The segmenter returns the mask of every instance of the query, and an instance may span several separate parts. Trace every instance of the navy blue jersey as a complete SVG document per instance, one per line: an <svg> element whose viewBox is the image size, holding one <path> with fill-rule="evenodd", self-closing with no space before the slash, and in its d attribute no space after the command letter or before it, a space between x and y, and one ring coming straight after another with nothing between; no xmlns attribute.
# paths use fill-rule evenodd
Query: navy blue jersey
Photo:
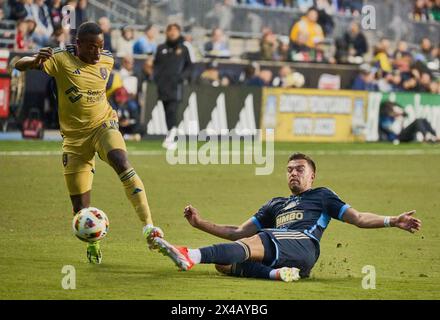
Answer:
<svg viewBox="0 0 440 320"><path fill-rule="evenodd" d="M326 188L321 187L309 190L301 194L295 196L274 198L265 204L252 218L252 220L259 230L266 228L286 229L299 231L307 235L311 238L319 242L332 217L341 221L345 212L350 206L342 201L334 192Z"/></svg>

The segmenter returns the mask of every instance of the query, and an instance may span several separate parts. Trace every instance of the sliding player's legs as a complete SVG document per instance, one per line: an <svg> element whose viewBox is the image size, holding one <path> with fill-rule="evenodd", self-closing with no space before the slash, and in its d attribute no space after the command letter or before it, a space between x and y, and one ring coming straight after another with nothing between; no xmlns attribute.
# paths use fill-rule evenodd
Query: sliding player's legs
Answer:
<svg viewBox="0 0 440 320"><path fill-rule="evenodd" d="M190 270L195 264L204 263L211 263L216 264L217 270L229 275L282 280L290 282L308 276L319 255L319 249L310 238L300 232L274 229L266 229L254 236L231 243L218 244L198 249L188 249L184 247L175 247L162 239L156 240L162 253L170 257L181 270Z"/></svg>
<svg viewBox="0 0 440 320"><path fill-rule="evenodd" d="M217 271L230 276L256 278L276 280L281 280L287 282L299 280L300 276L299 275L300 270L294 266L280 266L274 267L274 266L279 258L279 250L269 234L263 231L258 234L264 247L264 257L261 262L247 261L240 263L236 263L229 265L216 265Z"/></svg>
<svg viewBox="0 0 440 320"><path fill-rule="evenodd" d="M265 253L263 244L259 236L255 234L255 236L228 243L216 244L198 249L189 249L185 247L176 247L167 242L166 240L158 238L154 239L156 245L161 253L171 258L176 265L182 270L189 270L196 264L202 263L205 264L211 264L226 265L243 262L247 260L261 262L264 258Z"/></svg>
<svg viewBox="0 0 440 320"><path fill-rule="evenodd" d="M162 239L156 239L157 244L163 254L169 256L181 270L189 270L195 264L201 263L206 264L228 265L236 263L240 263L247 261L262 262L272 258L273 252L266 251L261 237L258 234L251 237L228 243L216 244L198 249L188 249L185 247L175 247Z"/></svg>
<svg viewBox="0 0 440 320"><path fill-rule="evenodd" d="M118 175L124 187L126 195L136 212L143 225L143 232L146 237L150 236L153 224L152 217L143 183L128 160L125 142L121 134L118 129L118 124L114 121L108 121L102 125L94 136L94 146L101 159L108 163L115 171ZM154 234L154 236L161 236L161 234Z"/></svg>

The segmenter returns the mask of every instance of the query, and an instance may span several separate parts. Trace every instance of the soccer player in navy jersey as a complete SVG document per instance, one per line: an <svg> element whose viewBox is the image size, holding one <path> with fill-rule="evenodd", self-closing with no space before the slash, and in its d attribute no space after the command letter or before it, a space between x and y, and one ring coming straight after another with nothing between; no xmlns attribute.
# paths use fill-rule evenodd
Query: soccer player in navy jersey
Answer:
<svg viewBox="0 0 440 320"><path fill-rule="evenodd" d="M198 249L191 249L173 246L161 238L154 239L163 254L171 258L181 270L188 270L198 263L216 264L217 270L228 275L279 280L289 282L308 277L320 254L320 239L332 218L363 228L372 228L395 227L413 233L421 229L421 221L413 217L415 210L403 213L397 216L382 216L372 213L358 211L344 202L332 191L324 187L312 188L316 173L316 166L313 160L305 154L295 153L289 157L287 167L287 181L292 194L288 197L273 198L268 202L251 218L239 226L219 225L202 219L197 209L191 206L185 208L184 215L192 226L208 233L234 242L214 245Z"/></svg>

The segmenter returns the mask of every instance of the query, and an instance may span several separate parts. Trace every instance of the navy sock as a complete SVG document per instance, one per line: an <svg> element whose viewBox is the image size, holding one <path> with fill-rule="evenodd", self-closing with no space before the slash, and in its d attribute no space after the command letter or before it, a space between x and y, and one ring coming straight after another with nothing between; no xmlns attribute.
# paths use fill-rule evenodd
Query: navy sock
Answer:
<svg viewBox="0 0 440 320"><path fill-rule="evenodd" d="M249 261L245 261L245 262L232 265L231 274L232 276L243 277L259 278L264 279L270 279L270 273L273 269L261 263L257 262Z"/></svg>
<svg viewBox="0 0 440 320"><path fill-rule="evenodd" d="M218 244L207 247L201 248L199 249L201 253L201 263L207 264L212 263L223 265L227 265L235 263L239 263L244 261L248 259L250 255L249 249L247 245L239 241L231 243Z"/></svg>

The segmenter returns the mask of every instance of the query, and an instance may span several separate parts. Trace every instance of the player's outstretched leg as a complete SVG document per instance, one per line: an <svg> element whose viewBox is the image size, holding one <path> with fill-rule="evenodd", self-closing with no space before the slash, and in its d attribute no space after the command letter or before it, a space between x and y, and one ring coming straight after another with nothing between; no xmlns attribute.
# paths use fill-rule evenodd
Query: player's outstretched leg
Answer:
<svg viewBox="0 0 440 320"><path fill-rule="evenodd" d="M240 263L250 259L251 260L262 261L264 255L264 251L257 235L248 239L244 239L229 243L218 244L198 249L189 249L185 247L177 247L160 238L155 238L155 242L161 253L167 256L182 270L189 270L196 264L202 263L205 264L212 264L227 265L235 263ZM258 240L261 247L258 246Z"/></svg>
<svg viewBox="0 0 440 320"><path fill-rule="evenodd" d="M226 265L215 265L217 271L230 276L241 277L245 277L265 279L276 280L287 282L291 282L296 281L300 279L299 272L300 271L298 268L286 267L275 269L258 262L246 261L238 264Z"/></svg>
<svg viewBox="0 0 440 320"><path fill-rule="evenodd" d="M144 184L134 169L128 161L126 150L116 149L111 151L107 155L108 163L112 166L118 175L124 187L126 195L136 212L143 225L143 234L149 243L151 243L153 238L158 237L163 237L163 233L161 229L157 227L154 227L151 213L146 194Z"/></svg>

